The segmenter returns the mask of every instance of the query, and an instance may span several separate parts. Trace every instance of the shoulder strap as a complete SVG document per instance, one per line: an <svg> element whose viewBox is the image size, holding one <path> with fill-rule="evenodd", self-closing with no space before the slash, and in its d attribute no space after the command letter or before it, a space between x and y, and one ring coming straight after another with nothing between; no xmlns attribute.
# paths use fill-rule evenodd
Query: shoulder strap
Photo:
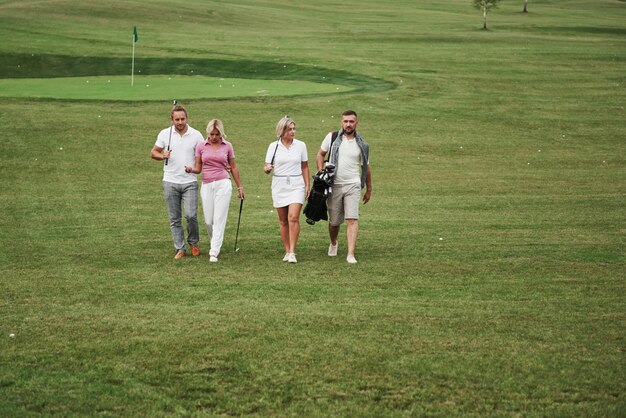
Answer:
<svg viewBox="0 0 626 418"><path fill-rule="evenodd" d="M333 131L331 137L331 141L327 155L325 160L326 162L330 161L330 156L332 151L332 147L334 142L337 138L339 133L339 131Z"/></svg>
<svg viewBox="0 0 626 418"><path fill-rule="evenodd" d="M277 139L277 144L270 164L273 165L274 165L274 161L277 150L280 140L280 139L281 138Z"/></svg>

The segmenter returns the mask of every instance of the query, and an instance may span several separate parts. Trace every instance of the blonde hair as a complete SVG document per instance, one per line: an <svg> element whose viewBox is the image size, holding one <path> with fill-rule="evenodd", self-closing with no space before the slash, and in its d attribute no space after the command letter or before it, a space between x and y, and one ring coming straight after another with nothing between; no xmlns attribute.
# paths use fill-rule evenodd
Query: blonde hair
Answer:
<svg viewBox="0 0 626 418"><path fill-rule="evenodd" d="M276 126L276 135L278 138L282 138L282 137L287 130L291 124L293 124L295 129L296 124L295 121L288 116L287 115L285 116L279 120Z"/></svg>
<svg viewBox="0 0 626 418"><path fill-rule="evenodd" d="M206 129L207 137L214 130L212 129L216 129L218 130L220 134L222 139L227 139L227 138L224 131L224 125L222 121L218 119L213 119L209 121L209 122Z"/></svg>

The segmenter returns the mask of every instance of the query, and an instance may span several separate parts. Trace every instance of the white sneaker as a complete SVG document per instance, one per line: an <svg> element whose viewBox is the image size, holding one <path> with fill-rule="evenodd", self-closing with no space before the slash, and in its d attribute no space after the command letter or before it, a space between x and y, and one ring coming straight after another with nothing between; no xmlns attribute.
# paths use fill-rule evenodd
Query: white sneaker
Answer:
<svg viewBox="0 0 626 418"><path fill-rule="evenodd" d="M295 253L290 253L289 255L288 262L291 263L297 263L297 261Z"/></svg>
<svg viewBox="0 0 626 418"><path fill-rule="evenodd" d="M210 262L214 263L218 262L218 258L215 256L211 255L209 259Z"/></svg>
<svg viewBox="0 0 626 418"><path fill-rule="evenodd" d="M353 255L348 255L346 259L346 261L350 264L356 264L357 262L357 261Z"/></svg>
<svg viewBox="0 0 626 418"><path fill-rule="evenodd" d="M283 262L287 262L289 259L290 253L286 253L282 260Z"/></svg>
<svg viewBox="0 0 626 418"><path fill-rule="evenodd" d="M331 242L328 249L328 256L335 257L333 256L337 256L338 246L338 241L334 246Z"/></svg>

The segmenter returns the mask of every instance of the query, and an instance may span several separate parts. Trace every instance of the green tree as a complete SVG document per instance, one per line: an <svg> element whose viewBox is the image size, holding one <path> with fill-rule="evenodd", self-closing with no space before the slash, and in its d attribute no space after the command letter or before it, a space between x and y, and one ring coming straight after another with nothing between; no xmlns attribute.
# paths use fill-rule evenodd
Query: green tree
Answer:
<svg viewBox="0 0 626 418"><path fill-rule="evenodd" d="M483 17L484 21L483 30L487 30L487 13L493 8L497 8L497 3L501 0L473 0L473 3L474 7L478 9L483 11Z"/></svg>

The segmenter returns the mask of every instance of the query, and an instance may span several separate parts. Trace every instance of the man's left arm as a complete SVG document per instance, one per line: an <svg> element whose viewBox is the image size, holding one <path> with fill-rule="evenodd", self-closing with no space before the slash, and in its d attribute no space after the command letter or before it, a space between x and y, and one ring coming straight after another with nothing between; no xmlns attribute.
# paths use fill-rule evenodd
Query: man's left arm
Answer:
<svg viewBox="0 0 626 418"><path fill-rule="evenodd" d="M368 163L366 182L366 190L363 199L364 204L368 203L371 197L372 187L372 178L371 169Z"/></svg>

